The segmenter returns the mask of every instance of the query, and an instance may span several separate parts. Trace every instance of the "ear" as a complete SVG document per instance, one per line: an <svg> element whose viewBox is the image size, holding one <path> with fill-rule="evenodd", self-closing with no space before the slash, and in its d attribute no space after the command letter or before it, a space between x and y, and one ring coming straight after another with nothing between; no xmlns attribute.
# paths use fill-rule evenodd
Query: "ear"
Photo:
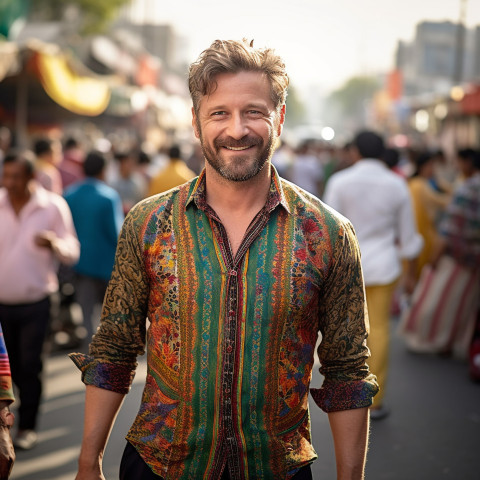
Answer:
<svg viewBox="0 0 480 480"><path fill-rule="evenodd" d="M277 130L277 135L280 136L282 132L284 123L285 122L286 106L287 105L283 104L280 110L279 120Z"/></svg>
<svg viewBox="0 0 480 480"><path fill-rule="evenodd" d="M199 139L200 138L200 134L198 130L198 123L196 114L194 109L193 106L191 110L192 112L192 128L193 126L195 136Z"/></svg>

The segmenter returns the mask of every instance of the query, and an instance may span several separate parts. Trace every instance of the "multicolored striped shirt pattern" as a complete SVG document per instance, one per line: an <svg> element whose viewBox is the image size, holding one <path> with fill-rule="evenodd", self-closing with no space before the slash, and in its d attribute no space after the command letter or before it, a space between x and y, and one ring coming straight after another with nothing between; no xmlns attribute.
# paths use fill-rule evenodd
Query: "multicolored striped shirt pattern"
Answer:
<svg viewBox="0 0 480 480"><path fill-rule="evenodd" d="M9 359L5 344L3 333L1 325L0 326L0 400L7 401L14 401L14 397L12 385L11 373Z"/></svg>
<svg viewBox="0 0 480 480"><path fill-rule="evenodd" d="M104 304L101 325L90 346L90 355L72 354L86 384L125 393L129 390L138 357L147 348L147 377L141 407L127 437L156 474L165 480L218 479L227 462L231 479L288 479L317 457L311 439L308 398L318 332L323 336L318 351L324 382L320 389L310 389L315 402L327 412L370 406L379 386L365 363L369 353L366 343L368 327L359 249L351 224L316 198L280 177L272 166L272 180L267 202L248 228L236 255L232 255L224 226L206 201L205 172L185 185L142 201L127 215L119 241L115 265Z"/></svg>
<svg viewBox="0 0 480 480"><path fill-rule="evenodd" d="M469 268L476 269L480 269L480 172L478 172L471 177L467 179L457 188L440 224L439 229L447 244L447 253L451 256L459 263Z"/></svg>

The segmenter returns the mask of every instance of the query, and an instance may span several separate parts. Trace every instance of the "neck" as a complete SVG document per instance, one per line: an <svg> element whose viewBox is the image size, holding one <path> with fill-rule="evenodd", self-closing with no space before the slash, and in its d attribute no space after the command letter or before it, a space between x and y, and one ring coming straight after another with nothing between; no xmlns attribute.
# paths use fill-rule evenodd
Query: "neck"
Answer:
<svg viewBox="0 0 480 480"><path fill-rule="evenodd" d="M31 195L30 190L27 188L24 192L12 195L10 193L8 196L10 203L16 214L19 214L20 210L27 204L30 199Z"/></svg>
<svg viewBox="0 0 480 480"><path fill-rule="evenodd" d="M225 179L219 174L206 162L206 186L207 202L217 213L224 212L238 215L255 211L256 214L265 204L270 186L271 180L271 172L270 163L267 163L261 171L254 178L241 182L236 182Z"/></svg>

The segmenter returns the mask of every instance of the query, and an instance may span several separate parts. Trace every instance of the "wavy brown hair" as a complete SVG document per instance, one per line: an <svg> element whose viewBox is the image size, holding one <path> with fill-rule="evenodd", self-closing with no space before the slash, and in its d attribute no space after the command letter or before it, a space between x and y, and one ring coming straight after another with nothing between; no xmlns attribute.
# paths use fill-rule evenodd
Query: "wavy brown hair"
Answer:
<svg viewBox="0 0 480 480"><path fill-rule="evenodd" d="M271 97L276 109L280 108L286 101L289 80L283 60L270 48L255 48L252 41L244 39L242 41L228 40L215 40L210 47L203 51L196 62L192 63L189 70L189 88L195 113L198 113L201 97L213 93L217 87L216 76L222 73L237 73L243 71L261 72L265 74L269 80L271 87Z"/></svg>

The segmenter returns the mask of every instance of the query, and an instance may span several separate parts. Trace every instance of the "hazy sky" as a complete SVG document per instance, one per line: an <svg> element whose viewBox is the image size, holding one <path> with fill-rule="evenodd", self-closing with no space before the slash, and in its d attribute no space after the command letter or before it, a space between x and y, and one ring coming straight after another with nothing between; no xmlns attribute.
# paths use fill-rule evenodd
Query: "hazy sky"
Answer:
<svg viewBox="0 0 480 480"><path fill-rule="evenodd" d="M459 21L461 0L235 0L175 0L168 2L157 0L132 0L144 5L136 10L138 15L163 24L171 23L177 32L189 40L188 61L193 61L204 48L217 38L225 39L254 38L257 45L273 47L284 59L293 84L300 87L317 85L326 90L340 86L343 81L355 74L369 74L389 70L393 65L397 40L410 40L414 38L416 24L423 20L441 21L446 20ZM463 0L466 6L466 23L469 27L480 24L480 0Z"/></svg>

